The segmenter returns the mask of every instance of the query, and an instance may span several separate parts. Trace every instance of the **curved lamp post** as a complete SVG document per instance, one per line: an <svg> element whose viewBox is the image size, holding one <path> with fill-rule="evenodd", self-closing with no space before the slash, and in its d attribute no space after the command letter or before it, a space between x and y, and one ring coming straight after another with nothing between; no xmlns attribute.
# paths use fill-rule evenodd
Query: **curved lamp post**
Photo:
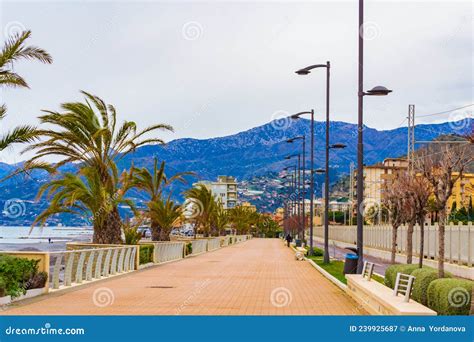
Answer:
<svg viewBox="0 0 474 342"><path fill-rule="evenodd" d="M300 136L298 136L291 138L286 141L288 143L292 143L298 140L302 140L302 156L301 169L302 173L301 184L301 192L302 190L301 196L302 202L301 206L302 220L301 224L302 226L302 240L304 240L305 236L306 221L305 210L305 196L306 192L305 181L305 175L306 171L305 166L306 161L305 160L306 139L304 135Z"/></svg>
<svg viewBox="0 0 474 342"><path fill-rule="evenodd" d="M364 27L364 0L359 0L359 22L358 31L359 35L358 42L358 131L357 154L357 237L357 243L358 259L357 272L361 274L363 267L363 225L364 219L363 214L360 210L363 202L363 197L364 193L363 188L363 97L367 95L370 96L383 96L387 95L392 91L382 86L377 86L366 92L363 91L363 59Z"/></svg>
<svg viewBox="0 0 474 342"><path fill-rule="evenodd" d="M324 203L324 256L323 263L330 263L329 252L329 180L329 172L325 172L329 169L328 157L326 160L326 169L320 169L316 170L316 173L325 173ZM338 143L330 145L326 145L326 152L328 156L330 149L342 149L346 147L346 145L341 143Z"/></svg>
<svg viewBox="0 0 474 342"><path fill-rule="evenodd" d="M313 255L314 251L313 246L314 216L314 179L313 175L314 165L314 111L313 109L310 111L305 111L294 114L290 116L293 119L299 119L303 115L311 115L311 126L310 130L311 134L310 143L310 246L309 255Z"/></svg>
<svg viewBox="0 0 474 342"><path fill-rule="evenodd" d="M300 191L301 185L301 155L302 154L298 153L296 154L288 155L284 158L288 160L292 159L290 158L298 157L297 168L295 168L295 177L296 175L295 184L296 184L295 189L295 193L297 196L297 200L295 201L295 205L298 201L297 210L297 211L299 219L298 221L300 221L299 224L301 224L301 212L301 207L299 203L301 194L301 189Z"/></svg>

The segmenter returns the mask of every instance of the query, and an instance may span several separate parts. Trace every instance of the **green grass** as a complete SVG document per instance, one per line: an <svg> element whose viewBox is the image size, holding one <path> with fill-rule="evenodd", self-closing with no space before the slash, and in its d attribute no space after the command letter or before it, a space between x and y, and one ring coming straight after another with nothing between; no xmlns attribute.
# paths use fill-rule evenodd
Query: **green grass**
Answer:
<svg viewBox="0 0 474 342"><path fill-rule="evenodd" d="M344 261L334 260L330 261L330 263L326 264L323 261L323 257L313 256L314 257L307 257L312 260L319 266L344 284L347 284L347 281L343 273L344 265ZM384 285L384 278L375 274L372 274L372 279Z"/></svg>
<svg viewBox="0 0 474 342"><path fill-rule="evenodd" d="M344 266L344 262L337 260L333 260L329 263L325 264L322 257L307 257L310 259L314 261L315 263L344 284L347 284L347 281L343 273Z"/></svg>

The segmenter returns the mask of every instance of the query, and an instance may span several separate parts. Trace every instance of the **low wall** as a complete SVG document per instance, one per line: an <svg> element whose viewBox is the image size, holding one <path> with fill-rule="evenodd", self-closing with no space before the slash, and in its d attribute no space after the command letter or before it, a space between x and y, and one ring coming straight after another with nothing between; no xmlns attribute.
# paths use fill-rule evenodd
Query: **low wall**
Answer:
<svg viewBox="0 0 474 342"><path fill-rule="evenodd" d="M346 275L347 283L346 293L362 306L365 310L374 315L406 315L429 316L434 316L438 314L430 309L411 299L409 302L405 302L402 296L393 296L393 290L373 280L369 281L358 274L355 275L351 274L350 275Z"/></svg>
<svg viewBox="0 0 474 342"><path fill-rule="evenodd" d="M184 255L185 242L174 241L172 242L142 242L145 244L154 244L154 250L153 263L162 263L182 259Z"/></svg>

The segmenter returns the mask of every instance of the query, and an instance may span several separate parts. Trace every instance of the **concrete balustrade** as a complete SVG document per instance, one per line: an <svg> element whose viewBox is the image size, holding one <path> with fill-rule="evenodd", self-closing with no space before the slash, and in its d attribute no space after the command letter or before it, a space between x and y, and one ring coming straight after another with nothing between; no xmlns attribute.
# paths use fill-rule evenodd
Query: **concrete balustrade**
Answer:
<svg viewBox="0 0 474 342"><path fill-rule="evenodd" d="M211 251L219 249L221 246L221 239L219 238L214 238L212 239L208 239L207 244L207 251Z"/></svg>
<svg viewBox="0 0 474 342"><path fill-rule="evenodd" d="M138 253L138 247L125 245L118 247L111 247L69 250L61 252L50 252L49 257L51 261L50 266L50 290L54 291L87 282L98 280L112 276L129 272L136 270L136 260Z"/></svg>
<svg viewBox="0 0 474 342"><path fill-rule="evenodd" d="M192 240L190 241L192 245L192 251L191 255L195 255L207 252L207 246L208 240L206 239L198 239L196 240Z"/></svg>
<svg viewBox="0 0 474 342"><path fill-rule="evenodd" d="M154 255L153 259L154 263L162 263L182 259L184 256L185 242L174 241L172 242L146 242L146 244L154 244Z"/></svg>

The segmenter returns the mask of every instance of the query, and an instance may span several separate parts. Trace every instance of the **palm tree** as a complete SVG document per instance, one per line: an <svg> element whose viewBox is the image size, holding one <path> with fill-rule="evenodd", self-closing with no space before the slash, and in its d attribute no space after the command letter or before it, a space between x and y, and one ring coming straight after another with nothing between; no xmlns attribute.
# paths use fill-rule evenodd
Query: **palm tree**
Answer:
<svg viewBox="0 0 474 342"><path fill-rule="evenodd" d="M161 227L158 220L155 219L156 215L152 215L150 210L153 206L151 204L162 200L163 190L168 186L175 181L186 183L184 176L195 174L191 172L184 172L175 174L171 177L167 177L165 173L165 161L162 162L158 168L158 161L156 157L154 160L153 171L151 172L146 168L135 168L133 174L133 178L130 183L130 188L137 188L146 192L150 198L147 207L145 214L150 220L150 225L152 236L152 240L160 240L161 233L160 231Z"/></svg>
<svg viewBox="0 0 474 342"><path fill-rule="evenodd" d="M191 208L185 208L185 212L190 212L187 216L195 222L197 230L202 230L205 237L209 236L211 230L212 216L216 209L217 203L215 197L210 189L209 189L203 184L197 184L197 186L185 191L185 195L188 201L184 204Z"/></svg>
<svg viewBox="0 0 474 342"><path fill-rule="evenodd" d="M60 177L47 183L40 188L37 197L39 200L44 194L50 202L48 208L38 215L32 225L39 224L43 225L49 217L61 213L69 213L81 216L88 220L90 219L94 228L93 243L121 243L121 230L116 231L108 228L112 221L118 216L118 205L124 203L135 209L131 200L124 198L122 187L126 185L131 176L125 171L119 179L114 175L111 180L105 184L101 181L101 175L95 167L83 166L78 173L66 173ZM115 233L112 237L111 233Z"/></svg>
<svg viewBox="0 0 474 342"><path fill-rule="evenodd" d="M256 224L258 219L258 214L252 211L248 208L243 206L238 206L229 210L230 220L232 222L232 226L236 229L238 234L246 234L250 232L251 226Z"/></svg>
<svg viewBox="0 0 474 342"><path fill-rule="evenodd" d="M141 146L154 143L164 144L163 140L156 138L146 138L147 134L159 130L165 130L172 131L172 127L165 124L156 124L139 131L134 121L124 121L121 125L117 125L116 110L112 105L108 105L98 97L82 91L85 96L85 103L75 102L65 103L60 106L64 112L44 111L46 114L39 117L42 124L47 124L47 128L35 130L34 136L40 140L23 151L35 151L35 156L26 162L23 167L26 171L37 168L46 170L51 173L55 173L59 168L67 163L78 163L80 168L93 168L97 173L97 179L102 189L113 189L115 180L118 179L117 161ZM103 243L119 243L122 223L116 201L106 202L98 201L94 206L89 208L95 217L99 211L104 219L102 226L98 227L98 239ZM42 158L51 156L63 158L58 162L53 164L42 161ZM99 198L105 200L104 195Z"/></svg>
<svg viewBox="0 0 474 342"><path fill-rule="evenodd" d="M155 201L150 201L148 205L148 212L152 221L156 222L158 224L160 233L159 240L162 241L170 241L170 233L176 223L178 222L182 215L183 209L181 205L177 204L168 198L165 200L160 198Z"/></svg>
<svg viewBox="0 0 474 342"><path fill-rule="evenodd" d="M43 49L33 46L25 46L25 42L31 35L31 31L25 31L19 34L15 34L6 41L0 53L0 87L19 87L28 88L28 85L24 78L13 71L13 63L23 59L30 60L36 60L48 64L52 63L52 57ZM34 127L28 125L23 125L13 129L0 137L0 152L15 143L22 143L34 141L33 131L34 133ZM4 119L8 108L3 103L0 107L0 120Z"/></svg>
<svg viewBox="0 0 474 342"><path fill-rule="evenodd" d="M219 236L224 234L225 229L230 222L230 218L229 213L223 206L221 202L218 202L213 211L211 217L211 229L213 232L213 234Z"/></svg>

